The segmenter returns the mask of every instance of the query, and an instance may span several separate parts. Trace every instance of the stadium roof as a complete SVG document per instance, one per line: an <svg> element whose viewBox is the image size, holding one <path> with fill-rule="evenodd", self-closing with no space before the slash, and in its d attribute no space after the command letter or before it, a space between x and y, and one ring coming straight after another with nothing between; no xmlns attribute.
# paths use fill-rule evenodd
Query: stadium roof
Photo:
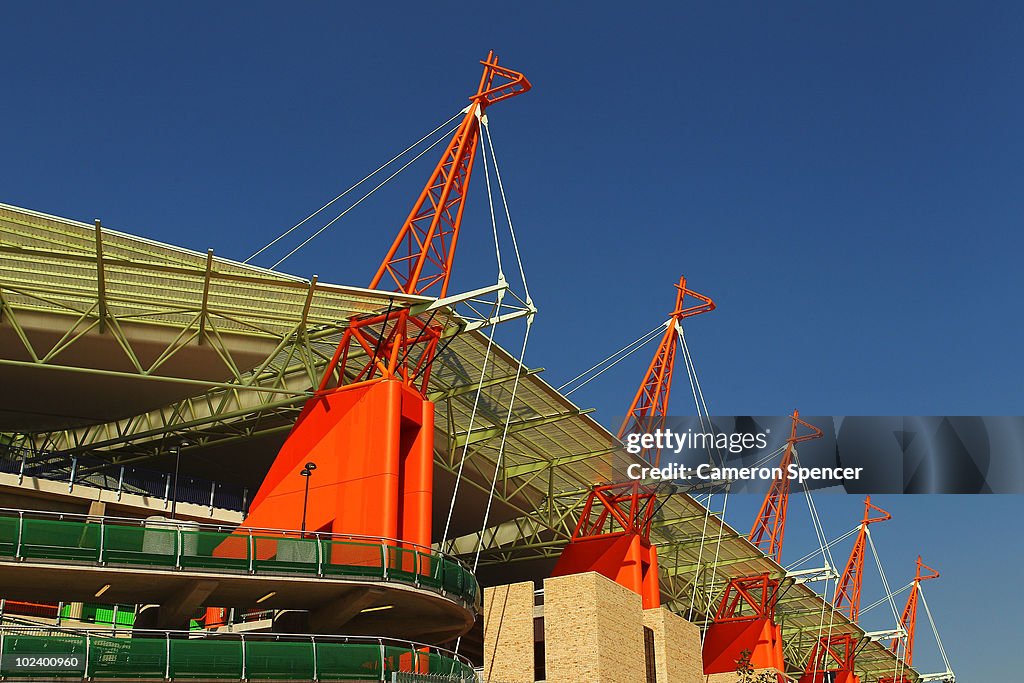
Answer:
<svg viewBox="0 0 1024 683"><path fill-rule="evenodd" d="M239 477L261 477L352 316L427 303L429 299L310 281L118 232L0 204L0 295L4 312L0 335L0 368L7 386L35 387L34 391L8 391L1 426L40 450L95 451L119 463L161 455L172 438L186 437L191 445L183 453L231 463ZM498 345L489 346L487 335L478 330L458 334L437 360L431 379L431 399L437 403L437 483L435 493L435 529L443 528L454 483L461 469L462 481L448 547L469 554L482 545L482 563L500 574L512 563L553 559L570 535L591 485L622 480L626 465L635 461L607 430ZM764 573L782 577L785 571L690 496L675 493L660 508L652 537L658 545L663 592L670 607L701 621L728 578ZM790 662L806 658L825 603L805 585L788 585L779 607ZM865 682L893 673L897 660L880 642L865 644L857 660ZM481 533L479 520L496 475L491 525ZM834 631L864 634L837 613ZM465 326L457 311L447 307L440 314L456 328Z"/></svg>

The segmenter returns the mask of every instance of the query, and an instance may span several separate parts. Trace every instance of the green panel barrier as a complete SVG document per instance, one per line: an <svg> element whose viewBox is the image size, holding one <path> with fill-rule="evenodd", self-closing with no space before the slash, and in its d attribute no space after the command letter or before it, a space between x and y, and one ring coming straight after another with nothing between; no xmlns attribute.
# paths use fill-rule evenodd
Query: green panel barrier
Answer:
<svg viewBox="0 0 1024 683"><path fill-rule="evenodd" d="M95 636L90 638L89 659L89 674L95 678L164 678L166 669L167 642L162 638L104 638Z"/></svg>
<svg viewBox="0 0 1024 683"><path fill-rule="evenodd" d="M83 676L86 662L85 657L86 650L85 636L74 635L48 636L24 635L11 635L5 634L3 642L3 661L0 667L0 675L20 680L27 678L45 678ZM29 658L35 657L50 658L77 658L78 666L72 667L67 666L51 668L42 667L20 668L15 660L20 657Z"/></svg>
<svg viewBox="0 0 1024 683"><path fill-rule="evenodd" d="M443 583L442 578L444 567L446 561L440 556L419 552L417 552L417 562L419 577L419 581L421 585L437 589L441 588Z"/></svg>
<svg viewBox="0 0 1024 683"><path fill-rule="evenodd" d="M390 680L392 672L457 676L462 680L471 678L472 670L463 663L445 655L394 645L385 645L383 669L381 646L375 643L350 643L264 640L174 639L170 641L170 667L167 661L168 641L161 637L118 638L90 635L87 649L85 635L45 635L11 634L4 634L4 668L0 669L0 675L18 680L84 677L88 654L88 673L92 679L163 679L168 672L172 679L239 679L242 675L244 646L245 676L250 679L375 681ZM19 669L14 664L14 657L77 657L77 667Z"/></svg>
<svg viewBox="0 0 1024 683"><path fill-rule="evenodd" d="M220 532L170 529L156 525L141 527L44 519L25 518L21 524L16 516L0 516L0 557L17 555L31 559L75 561L164 568L176 567L243 572L315 575L355 578L388 579L458 595L471 604L479 606L479 587L474 576L458 563L440 555L374 543L271 536L252 536Z"/></svg>
<svg viewBox="0 0 1024 683"><path fill-rule="evenodd" d="M462 596L466 588L465 583L465 573L461 565L455 562L448 560L443 560L443 589L448 592Z"/></svg>
<svg viewBox="0 0 1024 683"><path fill-rule="evenodd" d="M480 594L479 584L475 576L467 569L462 566L461 571L463 575L464 589L462 594L467 601L471 604L479 606Z"/></svg>
<svg viewBox="0 0 1024 683"><path fill-rule="evenodd" d="M118 605L115 611L115 605L90 603L84 603L77 618L84 622L91 622L102 625L113 625L116 614L116 625L129 627L134 624L135 614L135 605ZM65 604L61 607L60 616L64 619L72 619L72 613L71 604Z"/></svg>
<svg viewBox="0 0 1024 683"><path fill-rule="evenodd" d="M448 671L459 665L456 661L438 654L432 654L428 651L407 647L385 645L385 672L389 678L393 672L421 674L434 673L435 667Z"/></svg>
<svg viewBox="0 0 1024 683"><path fill-rule="evenodd" d="M316 539L287 538L264 536L253 536L252 541L255 551L254 567L256 571L265 570L272 572L285 573L316 574L318 570L318 552Z"/></svg>
<svg viewBox="0 0 1024 683"><path fill-rule="evenodd" d="M336 541L322 541L323 563L324 575L340 576L382 578L384 574L381 545L364 543Z"/></svg>
<svg viewBox="0 0 1024 683"><path fill-rule="evenodd" d="M23 532L21 550L21 556L28 558L88 561L99 562L99 525L50 520L32 519L25 518L23 525Z"/></svg>
<svg viewBox="0 0 1024 683"><path fill-rule="evenodd" d="M247 571L250 565L249 556L249 540L248 536L202 531L181 531L182 549L179 560L182 567L213 569Z"/></svg>
<svg viewBox="0 0 1024 683"><path fill-rule="evenodd" d="M18 546L19 528L19 518L5 516L0 518L0 555L10 557L14 557Z"/></svg>
<svg viewBox="0 0 1024 683"><path fill-rule="evenodd" d="M129 626L133 626L135 621L135 616L134 606L125 608L119 607L117 614L117 625Z"/></svg>
<svg viewBox="0 0 1024 683"><path fill-rule="evenodd" d="M339 644L317 642L316 647L317 671L319 680L363 680L378 681L382 680L380 647L376 644L358 643Z"/></svg>
<svg viewBox="0 0 1024 683"><path fill-rule="evenodd" d="M451 676L459 677L460 680L467 677L472 673L471 669L461 662L452 658L436 653L429 654L429 673L434 675Z"/></svg>
<svg viewBox="0 0 1024 683"><path fill-rule="evenodd" d="M169 567L175 566L178 549L178 533L172 529L147 527L143 528L109 524L104 527L103 549L103 561L113 564L139 564Z"/></svg>
<svg viewBox="0 0 1024 683"><path fill-rule="evenodd" d="M314 676L313 663L313 643L292 642L246 641L246 674L249 679L271 679L312 680Z"/></svg>
<svg viewBox="0 0 1024 683"><path fill-rule="evenodd" d="M388 562L388 579L409 583L413 583L416 579L417 563L416 561L418 553L413 550L390 546L386 546Z"/></svg>
<svg viewBox="0 0 1024 683"><path fill-rule="evenodd" d="M197 639L195 640L171 640L170 645L171 658L170 667L171 678L242 678L242 645L240 641L222 641Z"/></svg>

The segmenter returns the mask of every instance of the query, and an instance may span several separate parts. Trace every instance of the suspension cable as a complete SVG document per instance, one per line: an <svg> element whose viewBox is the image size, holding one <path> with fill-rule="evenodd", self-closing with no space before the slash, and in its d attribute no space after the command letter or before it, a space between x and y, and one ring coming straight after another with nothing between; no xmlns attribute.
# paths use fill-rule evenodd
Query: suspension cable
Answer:
<svg viewBox="0 0 1024 683"><path fill-rule="evenodd" d="M295 230L349 193L426 140L438 131L460 116L464 112L458 112L438 126L362 179L329 201L311 214L303 219L247 258L243 263L247 263L268 249Z"/></svg>
<svg viewBox="0 0 1024 683"><path fill-rule="evenodd" d="M720 555L720 551L724 533L725 519L729 496L730 483L725 483L725 493L724 491L722 512L720 518L720 524L714 559L712 565L712 572L707 595L705 614L710 616L714 597L715 583ZM701 646L703 647L708 630L704 629L701 635Z"/></svg>
<svg viewBox="0 0 1024 683"><path fill-rule="evenodd" d="M501 438L497 455L495 459L495 467L481 528L480 536L474 557L473 572L476 573L492 506L500 470L504 456L518 390L522 375L523 365L534 318L532 313L526 317L526 322L522 345L518 359L515 377L510 394L508 411L505 418ZM510 218L508 225L517 262L523 282L525 295L528 303L530 302L521 255L518 248L513 225ZM492 158L495 165L495 173L498 178L497 161L491 146ZM503 188L501 194L505 206L506 216L508 217L508 208ZM485 122L484 129L489 138L489 126Z"/></svg>
<svg viewBox="0 0 1024 683"><path fill-rule="evenodd" d="M701 535L701 541L699 545L697 557L695 565L699 576L703 556L704 545L710 513L710 509L712 497L712 493L709 492L704 517ZM697 575L695 575L692 584L692 592L690 602L690 609L688 613L687 620L692 622L695 607L697 602Z"/></svg>
<svg viewBox="0 0 1024 683"><path fill-rule="evenodd" d="M788 570L792 570L800 566L814 557L822 551L818 550L807 554L795 562L792 563L785 568ZM858 526L852 529L841 536L826 544L826 547L829 548L848 539L857 533L860 527ZM826 559L823 555L823 560Z"/></svg>
<svg viewBox="0 0 1024 683"><path fill-rule="evenodd" d="M483 385L491 355L496 325L491 325L488 335L488 340L468 425L465 444L464 443L441 543L442 548L447 541L456 501L464 471L464 467L472 440L472 435L483 389ZM484 151L484 166L487 192L498 273L498 282L504 282L504 277L492 192L486 154L481 136L481 147ZM500 289L497 294L496 304L491 314L496 314L501 305L505 289Z"/></svg>
<svg viewBox="0 0 1024 683"><path fill-rule="evenodd" d="M472 570L475 574L477 569L492 505L507 442L508 433L512 418L516 396L521 377L524 358L532 325L532 317L528 316L526 320L526 326L515 377L510 396L508 410L502 432L499 449L495 461L495 471L492 480L481 528L480 538L476 550Z"/></svg>
<svg viewBox="0 0 1024 683"><path fill-rule="evenodd" d="M715 429L703 394L695 364L687 344L685 335L682 325L676 322L679 341L684 355L684 361L688 369L688 374L691 378L691 388L694 394L695 401L699 400L698 407L698 415L702 407L708 425L706 431L701 420L702 429L707 433L715 434ZM712 444L718 456L718 460L721 466L725 467L725 459L721 450L716 443L717 439L712 439ZM710 446L708 451L709 457L713 457Z"/></svg>
<svg viewBox="0 0 1024 683"><path fill-rule="evenodd" d="M329 228L348 213L410 166L456 131L461 124L457 124L434 142L404 164L400 168L378 184L343 211L337 216L319 229L271 266L271 269L275 269L282 263Z"/></svg>
<svg viewBox="0 0 1024 683"><path fill-rule="evenodd" d="M902 621L891 590L885 574L875 545L869 528L865 527L865 532L875 560L888 601L892 609L895 622L897 629L902 628ZM896 655L895 660L893 676L895 680L899 680L902 668L904 663L902 658ZM907 642L907 635L905 634L900 638L904 643L904 650Z"/></svg>
<svg viewBox="0 0 1024 683"><path fill-rule="evenodd" d="M892 609L894 618L898 627L900 624L900 619L899 610L896 604L881 563L880 558L876 548L869 528L866 528L866 535L879 571L883 586Z"/></svg>
<svg viewBox="0 0 1024 683"><path fill-rule="evenodd" d="M929 620L938 648L946 669L946 673L952 674L952 669L944 647L939 634L935 621L931 612L924 594L923 587L919 586L918 591L921 600Z"/></svg>
<svg viewBox="0 0 1024 683"><path fill-rule="evenodd" d="M714 434L714 426L699 381L699 377L682 328L678 321L670 320L668 324L675 324L679 346L683 354L684 361L702 432ZM712 564L710 583L706 592L705 616L709 617L714 598L714 583L717 577L717 570L723 538L724 519L727 508L731 482L727 482L724 487L723 504L719 532L716 539L714 558ZM705 517L702 529L701 541L698 553L697 566L702 562L708 523L710 519L710 506L713 495L712 491L708 497L708 505L705 509ZM696 605L697 593L697 580L693 584L690 615L692 620L693 609ZM724 457L715 444L719 461L724 467ZM709 446L708 450L709 460L713 461L714 454Z"/></svg>
<svg viewBox="0 0 1024 683"><path fill-rule="evenodd" d="M524 290L525 302L529 307L533 303L529 290L517 239L514 229L506 196L494 147L490 129L489 121L484 116L483 127L491 153L495 174L508 224L511 240Z"/></svg>
<svg viewBox="0 0 1024 683"><path fill-rule="evenodd" d="M867 607L860 609L859 614L862 615L888 601L889 597L887 594ZM895 591L892 596L894 598L900 595L909 588L913 586L914 581L912 581Z"/></svg>
<svg viewBox="0 0 1024 683"><path fill-rule="evenodd" d="M556 389L567 397L592 381L647 344L655 338L664 327L664 323L662 323L593 366L576 376ZM591 376L577 386L567 391L562 390L596 370L621 354L625 354Z"/></svg>

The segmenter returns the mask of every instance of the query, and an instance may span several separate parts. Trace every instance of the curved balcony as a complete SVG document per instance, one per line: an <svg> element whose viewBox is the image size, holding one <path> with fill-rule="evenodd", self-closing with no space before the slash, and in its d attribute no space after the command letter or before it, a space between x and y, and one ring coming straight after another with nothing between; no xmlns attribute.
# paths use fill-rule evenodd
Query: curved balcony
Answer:
<svg viewBox="0 0 1024 683"><path fill-rule="evenodd" d="M92 601L101 587L103 599L114 603L177 604L176 616L204 604L310 612L310 631L379 634L440 642L468 631L480 609L480 590L474 575L455 558L427 549L402 547L399 541L266 529L225 529L166 519L132 520L0 509L0 594L15 600ZM166 614L160 628L172 628L176 622Z"/></svg>
<svg viewBox="0 0 1024 683"><path fill-rule="evenodd" d="M109 631L0 626L0 675L9 680L43 680L66 679L89 680L248 680L259 679L317 681L394 681L393 674L416 674L442 677L448 681L468 683L475 680L471 662L455 653L422 643L375 637L347 637L265 633L257 634L205 634L183 631L135 631L135 637L117 637Z"/></svg>

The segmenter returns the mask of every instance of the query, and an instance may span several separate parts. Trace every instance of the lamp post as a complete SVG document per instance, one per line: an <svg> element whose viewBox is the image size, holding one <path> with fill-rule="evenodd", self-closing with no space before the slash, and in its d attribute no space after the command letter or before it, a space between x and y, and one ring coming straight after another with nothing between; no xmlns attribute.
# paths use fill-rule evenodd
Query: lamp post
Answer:
<svg viewBox="0 0 1024 683"><path fill-rule="evenodd" d="M305 538L307 508L308 504L309 488L309 484L312 473L317 467L315 463L311 462L307 462L304 467L300 472L300 474L305 480L304 495L301 525L301 537Z"/></svg>
<svg viewBox="0 0 1024 683"><path fill-rule="evenodd" d="M188 445L187 441L182 441L175 445L174 449L175 457L175 466L172 499L170 519L175 519L176 511L176 506L178 494L178 484L180 464L180 454L181 448Z"/></svg>

